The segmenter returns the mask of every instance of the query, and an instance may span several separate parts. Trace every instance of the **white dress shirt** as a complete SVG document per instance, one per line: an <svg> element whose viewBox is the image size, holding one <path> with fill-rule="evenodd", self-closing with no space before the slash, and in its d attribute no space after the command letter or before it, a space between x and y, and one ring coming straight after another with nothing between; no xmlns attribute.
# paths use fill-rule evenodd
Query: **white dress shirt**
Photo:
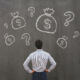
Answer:
<svg viewBox="0 0 80 80"><path fill-rule="evenodd" d="M24 69L30 73L32 73L32 71L29 67L28 65L31 60L32 64L32 69L37 72L42 72L46 70L46 68L48 61L49 59L49 61L51 64L51 65L48 70L49 72L53 69L55 68L56 64L56 63L49 53L41 49L37 49L36 51L30 54L23 64Z"/></svg>

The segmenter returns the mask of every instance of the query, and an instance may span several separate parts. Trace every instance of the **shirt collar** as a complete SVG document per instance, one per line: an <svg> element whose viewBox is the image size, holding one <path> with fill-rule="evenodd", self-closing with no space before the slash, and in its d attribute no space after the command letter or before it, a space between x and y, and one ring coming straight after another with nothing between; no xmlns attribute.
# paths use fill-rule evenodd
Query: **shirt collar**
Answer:
<svg viewBox="0 0 80 80"><path fill-rule="evenodd" d="M37 51L42 51L42 49L37 49Z"/></svg>

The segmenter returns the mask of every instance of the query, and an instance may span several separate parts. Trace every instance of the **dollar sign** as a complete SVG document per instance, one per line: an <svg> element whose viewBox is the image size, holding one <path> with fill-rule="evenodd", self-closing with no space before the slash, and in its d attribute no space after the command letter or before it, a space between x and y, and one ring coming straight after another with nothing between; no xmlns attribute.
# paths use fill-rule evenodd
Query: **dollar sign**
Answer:
<svg viewBox="0 0 80 80"><path fill-rule="evenodd" d="M45 26L43 27L47 30L49 30L51 27L51 20L47 18L47 19L44 20Z"/></svg>
<svg viewBox="0 0 80 80"><path fill-rule="evenodd" d="M63 46L64 42L64 40L61 40L61 41L60 45Z"/></svg>
<svg viewBox="0 0 80 80"><path fill-rule="evenodd" d="M18 26L21 26L21 20L20 19L16 19L16 22Z"/></svg>
<svg viewBox="0 0 80 80"><path fill-rule="evenodd" d="M9 42L13 41L12 40L12 39L8 37L7 40Z"/></svg>

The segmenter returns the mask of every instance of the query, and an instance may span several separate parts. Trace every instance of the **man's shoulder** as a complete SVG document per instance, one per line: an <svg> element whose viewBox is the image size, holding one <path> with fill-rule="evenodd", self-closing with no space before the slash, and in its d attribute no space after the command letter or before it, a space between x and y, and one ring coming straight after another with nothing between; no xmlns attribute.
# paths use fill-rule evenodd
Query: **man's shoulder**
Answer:
<svg viewBox="0 0 80 80"><path fill-rule="evenodd" d="M50 53L44 50L41 50L42 53L49 56L50 54ZM30 52L30 56L32 56L36 54L37 52L37 50L35 51L31 53Z"/></svg>
<svg viewBox="0 0 80 80"><path fill-rule="evenodd" d="M34 51L29 54L32 56L34 55L36 51Z"/></svg>
<svg viewBox="0 0 80 80"><path fill-rule="evenodd" d="M44 54L49 55L50 55L50 53L44 50L43 49Z"/></svg>

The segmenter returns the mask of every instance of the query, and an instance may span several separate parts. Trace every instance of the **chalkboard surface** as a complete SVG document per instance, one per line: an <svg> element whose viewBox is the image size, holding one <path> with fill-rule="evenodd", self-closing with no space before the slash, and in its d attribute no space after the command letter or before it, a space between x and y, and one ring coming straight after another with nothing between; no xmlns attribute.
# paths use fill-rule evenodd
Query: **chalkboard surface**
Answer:
<svg viewBox="0 0 80 80"><path fill-rule="evenodd" d="M23 67L23 63L27 57L30 53L36 50L35 45L34 47L35 40L40 39L43 41L44 45L43 44L43 49L49 52L53 57L57 63L57 68L50 73L47 73L48 77L49 80L80 80L80 0L0 0L0 80L29 80L31 79L31 75L26 72Z"/></svg>

